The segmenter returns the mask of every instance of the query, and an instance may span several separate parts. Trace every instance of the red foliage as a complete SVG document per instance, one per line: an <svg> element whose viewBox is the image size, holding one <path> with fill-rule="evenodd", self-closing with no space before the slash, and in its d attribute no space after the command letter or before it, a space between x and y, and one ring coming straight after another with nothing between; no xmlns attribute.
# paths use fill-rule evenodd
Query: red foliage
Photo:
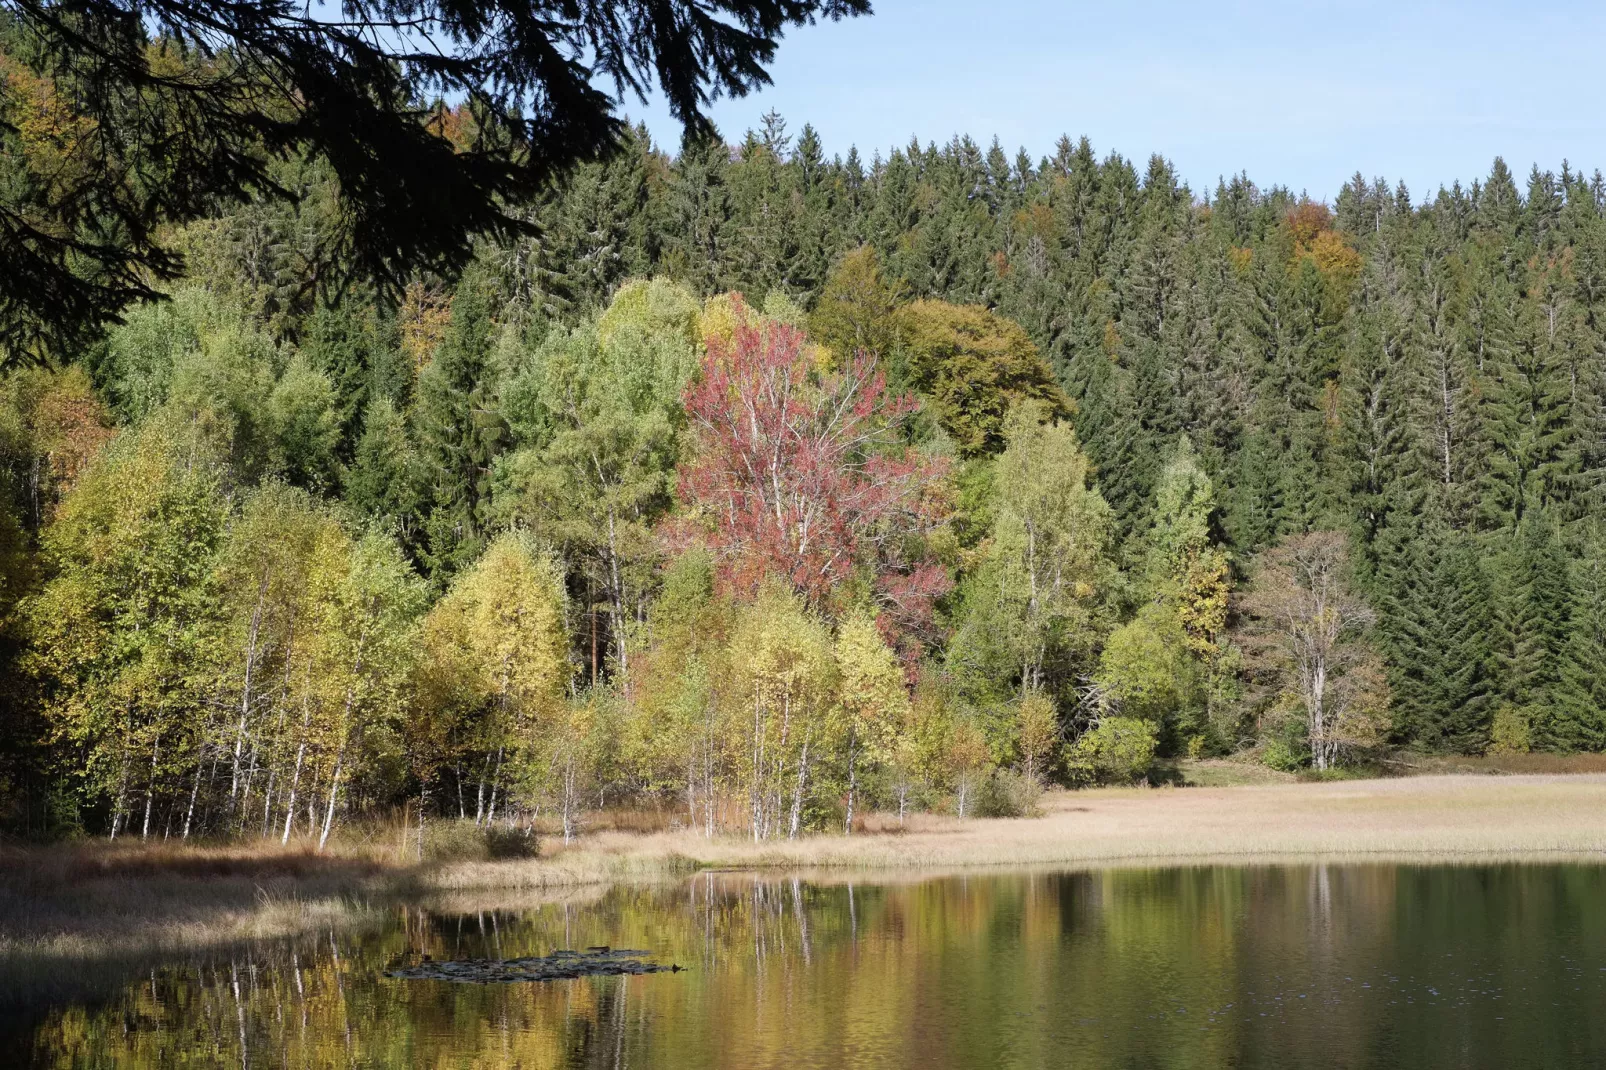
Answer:
<svg viewBox="0 0 1606 1070"><path fill-rule="evenodd" d="M920 631L930 622L934 601L951 587L947 571L927 556L922 538L940 519L935 491L946 466L909 448L896 448L894 430L915 408L912 398L891 396L873 360L861 353L837 372L822 375L812 367L802 332L783 324L737 326L728 344L713 338L699 374L685 392L684 405L697 440L696 454L680 471L680 493L705 522L698 533L719 561L721 580L737 592L751 593L769 577L784 577L812 606L825 609L850 577L863 577L899 630Z"/></svg>

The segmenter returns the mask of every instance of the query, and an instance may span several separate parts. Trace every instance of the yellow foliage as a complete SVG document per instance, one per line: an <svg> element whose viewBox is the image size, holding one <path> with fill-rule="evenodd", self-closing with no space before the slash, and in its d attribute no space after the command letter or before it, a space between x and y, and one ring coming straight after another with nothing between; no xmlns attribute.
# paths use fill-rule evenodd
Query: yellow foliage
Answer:
<svg viewBox="0 0 1606 1070"><path fill-rule="evenodd" d="M498 538L475 565L457 580L425 619L424 638L426 654L435 671L455 677L459 687L473 697L507 711L516 725L555 712L569 678L566 619L567 601L561 572L551 556L534 548L524 534L510 533Z"/></svg>
<svg viewBox="0 0 1606 1070"><path fill-rule="evenodd" d="M597 341L603 349L610 349L618 339L629 336L669 335L683 337L686 343L695 346L701 339L701 315L697 300L690 290L667 279L659 277L650 280L632 279L622 283L597 322Z"/></svg>
<svg viewBox="0 0 1606 1070"><path fill-rule="evenodd" d="M1361 255L1337 231L1325 230L1315 236L1309 244L1298 247L1298 255L1308 257L1331 283L1347 294L1359 276L1362 265Z"/></svg>
<svg viewBox="0 0 1606 1070"><path fill-rule="evenodd" d="M398 315L398 325L401 349L416 374L428 364L444 338L451 321L451 298L442 291L415 281L406 288Z"/></svg>
<svg viewBox="0 0 1606 1070"><path fill-rule="evenodd" d="M903 668L867 613L856 613L846 619L839 628L834 654L839 680L839 705L848 725L873 758L880 759L888 753L899 730L908 721L910 706Z"/></svg>
<svg viewBox="0 0 1606 1070"><path fill-rule="evenodd" d="M1215 654L1217 639L1225 628L1230 591L1227 556L1214 546L1189 551L1183 564L1177 610L1188 648L1202 658Z"/></svg>
<svg viewBox="0 0 1606 1070"><path fill-rule="evenodd" d="M759 318L740 293L728 292L711 296L705 303L698 324L698 333L706 345L730 346L737 328L755 326Z"/></svg>
<svg viewBox="0 0 1606 1070"><path fill-rule="evenodd" d="M10 57L0 54L0 77L6 89L0 93L0 117L17 131L24 159L30 173L52 193L66 192L96 164L91 143L99 128L94 121L75 112L49 79L36 74Z"/></svg>
<svg viewBox="0 0 1606 1070"><path fill-rule="evenodd" d="M1526 707L1518 707L1507 704L1496 710L1492 720L1490 742L1486 752L1492 754L1506 754L1527 753L1531 750L1532 736L1532 711Z"/></svg>
<svg viewBox="0 0 1606 1070"><path fill-rule="evenodd" d="M1017 708L1017 743L1022 773L1035 784L1041 780L1059 736L1058 714L1052 698L1042 691L1034 689L1024 695Z"/></svg>

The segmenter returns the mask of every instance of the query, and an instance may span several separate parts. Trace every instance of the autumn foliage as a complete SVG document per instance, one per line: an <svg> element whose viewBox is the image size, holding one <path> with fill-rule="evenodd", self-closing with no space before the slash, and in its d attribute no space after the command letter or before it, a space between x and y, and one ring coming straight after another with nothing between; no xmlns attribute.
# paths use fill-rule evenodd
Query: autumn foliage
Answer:
<svg viewBox="0 0 1606 1070"><path fill-rule="evenodd" d="M901 628L917 630L930 619L934 600L950 589L946 571L926 555L922 538L940 519L933 490L944 470L944 463L897 442L897 428L915 407L911 397L891 395L873 359L861 354L829 374L812 367L802 331L771 322L736 327L728 343L712 338L700 372L687 389L683 403L697 442L691 458L680 470L680 495L695 510L694 530L685 531L714 553L722 581L734 590L751 594L770 576L783 577L812 607L827 608L859 579Z"/></svg>

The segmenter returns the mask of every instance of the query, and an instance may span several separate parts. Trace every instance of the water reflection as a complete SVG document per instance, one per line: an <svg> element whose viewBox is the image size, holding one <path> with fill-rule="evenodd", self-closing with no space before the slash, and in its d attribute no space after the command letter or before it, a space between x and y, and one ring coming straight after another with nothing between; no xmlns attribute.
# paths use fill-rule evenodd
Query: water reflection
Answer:
<svg viewBox="0 0 1606 1070"><path fill-rule="evenodd" d="M1536 1067L1597 1065L1606 1060L1606 869L1595 867L1314 867L1182 869L942 878L885 884L704 873L681 885L608 889L592 899L495 910L400 908L381 930L256 945L227 958L163 967L119 984L107 998L40 1006L6 1038L20 1063L68 1067L266 1066L479 1067L1077 1067ZM515 957L599 944L646 948L689 973L485 986L383 978L384 969L419 957Z"/></svg>

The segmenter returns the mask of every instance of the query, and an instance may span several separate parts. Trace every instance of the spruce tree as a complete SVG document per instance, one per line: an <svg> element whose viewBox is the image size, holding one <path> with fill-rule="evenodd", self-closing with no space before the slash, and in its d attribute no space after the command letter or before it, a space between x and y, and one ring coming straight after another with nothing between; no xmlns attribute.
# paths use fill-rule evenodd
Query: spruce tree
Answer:
<svg viewBox="0 0 1606 1070"><path fill-rule="evenodd" d="M408 435L405 419L388 397L380 396L370 401L364 413L362 432L356 444L352 461L343 474L346 501L361 513L376 519L409 541L416 528L419 502L418 472L414 451Z"/></svg>
<svg viewBox="0 0 1606 1070"><path fill-rule="evenodd" d="M450 577L477 557L484 548L488 534L492 462L504 446L505 425L497 409L496 385L489 372L493 325L484 283L470 278L459 289L452 303L452 320L441 346L420 377L414 416L424 490L421 556L429 572L439 580Z"/></svg>
<svg viewBox="0 0 1606 1070"><path fill-rule="evenodd" d="M1418 523L1407 522L1383 530L1378 540L1379 567L1374 586L1381 613L1379 627L1385 645L1393 700L1394 735L1398 741L1425 748L1478 753L1485 746L1493 707L1494 665L1491 643L1491 608L1489 587L1472 540L1450 528L1434 508Z"/></svg>
<svg viewBox="0 0 1606 1070"><path fill-rule="evenodd" d="M1560 653L1554 699L1549 716L1537 727L1540 744L1556 750L1599 750L1606 746L1606 539L1598 524L1593 524L1582 553L1572 569L1572 597L1566 637Z"/></svg>
<svg viewBox="0 0 1606 1070"><path fill-rule="evenodd" d="M699 293L712 294L724 288L729 269L725 261L730 243L731 209L728 175L731 166L729 149L716 132L706 135L687 135L682 144L665 205L664 266L670 276L683 280Z"/></svg>
<svg viewBox="0 0 1606 1070"><path fill-rule="evenodd" d="M1517 707L1544 707L1550 703L1558 677L1560 655L1567 635L1570 604L1568 562L1551 517L1542 510L1533 510L1510 537L1503 537L1504 549L1495 559L1493 569L1499 596L1495 602L1496 633L1495 651L1502 699Z"/></svg>

